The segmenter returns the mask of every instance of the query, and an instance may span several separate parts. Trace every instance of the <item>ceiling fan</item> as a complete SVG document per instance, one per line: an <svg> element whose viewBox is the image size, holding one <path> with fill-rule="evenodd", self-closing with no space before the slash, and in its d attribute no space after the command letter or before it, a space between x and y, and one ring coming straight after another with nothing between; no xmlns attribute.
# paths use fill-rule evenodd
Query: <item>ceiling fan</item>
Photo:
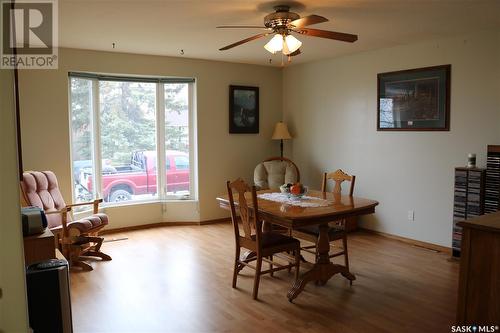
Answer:
<svg viewBox="0 0 500 333"><path fill-rule="evenodd" d="M290 11L290 6L286 5L274 6L275 12L264 16L264 26L240 25L233 25L219 26L216 28L258 28L268 30L267 32L258 34L228 45L219 49L221 51L227 50L248 42L273 34L275 36L263 47L268 51L274 54L278 52L290 57L295 56L301 53L300 48L302 43L290 33L292 32L308 36L324 38L352 43L358 39L357 35L316 29L306 28L306 26L327 22L327 18L317 15L311 15L303 17L296 13Z"/></svg>

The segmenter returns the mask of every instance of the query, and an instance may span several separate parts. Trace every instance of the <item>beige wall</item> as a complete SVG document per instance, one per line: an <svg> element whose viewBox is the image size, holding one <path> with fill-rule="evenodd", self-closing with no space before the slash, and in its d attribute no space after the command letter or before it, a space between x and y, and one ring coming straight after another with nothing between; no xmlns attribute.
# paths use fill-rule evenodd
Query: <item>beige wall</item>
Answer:
<svg viewBox="0 0 500 333"><path fill-rule="evenodd" d="M380 204L375 215L364 219L364 225L368 228L446 246L451 246L454 167L465 166L468 152L477 153L479 166L485 166L486 144L500 144L500 33L492 33L465 36L379 50L287 68L284 72L284 118L289 122L296 137L292 141L291 155L300 168L304 182L314 187L319 186L321 171L342 168L357 175L355 195L378 199ZM376 132L377 88L377 73L436 65L451 64L451 132ZM415 210L415 220L410 222L407 217L408 210Z"/></svg>
<svg viewBox="0 0 500 333"><path fill-rule="evenodd" d="M215 196L224 192L224 180L243 175L250 181L255 163L278 152L278 144L269 140L274 123L280 119L282 110L296 138L285 143L286 153L298 163L305 182L314 187L319 186L319 175L324 170L341 167L358 175L356 194L380 200L376 215L363 219L366 227L394 234L443 245L450 246L453 193L453 167L465 164L467 152L477 152L479 165L484 165L486 143L500 143L500 50L500 34L494 32L483 35L470 35L379 50L281 69L267 67L188 59L64 49L60 51L60 69L56 71L26 71L21 74L21 100L25 169L54 170L58 175L65 198L71 197L68 117L67 71L80 71L148 75L191 76L197 78L199 187L199 203L147 204L107 209L114 227L169 221L192 221L212 219L227 216L215 203ZM452 64L451 132L376 132L376 74L382 72L444 64ZM261 122L259 135L228 135L228 84L256 85L260 87ZM415 221L407 221L408 210L415 210ZM45 133L40 140L40 128Z"/></svg>
<svg viewBox="0 0 500 333"><path fill-rule="evenodd" d="M159 204L152 204L121 208L107 209L113 227L119 227L165 221L192 221L213 219L228 216L216 205L215 196L225 192L225 180L241 176L252 181L254 166L264 158L275 155L279 150L278 145L270 139L274 124L282 117L282 74L279 68L179 58L113 53L68 49L61 49L59 55L59 69L24 71L20 76L23 152L26 170L53 170L57 174L65 198L71 198L68 96L68 71L83 71L105 73L191 77L197 78L197 116L199 187L199 205L195 203L168 204L163 206ZM230 84L258 86L260 90L260 134L228 134L228 93Z"/></svg>
<svg viewBox="0 0 500 333"><path fill-rule="evenodd" d="M13 97L13 78L12 71L1 69L0 74L0 130L1 154L2 160L0 174L0 215L0 286L2 293L0 300L0 332L10 333L27 332L28 327L23 247L21 228L19 204L19 184L17 162L15 124Z"/></svg>

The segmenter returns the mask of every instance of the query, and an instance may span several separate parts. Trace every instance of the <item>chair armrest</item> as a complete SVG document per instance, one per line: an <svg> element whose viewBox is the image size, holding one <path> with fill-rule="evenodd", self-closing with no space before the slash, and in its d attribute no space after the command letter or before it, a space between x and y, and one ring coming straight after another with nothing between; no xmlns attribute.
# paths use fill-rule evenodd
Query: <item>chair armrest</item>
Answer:
<svg viewBox="0 0 500 333"><path fill-rule="evenodd" d="M89 205L93 205L93 213L96 214L98 213L99 205L99 204L103 202L103 199L96 199L90 202L77 203L68 205L66 207L70 208L72 207Z"/></svg>
<svg viewBox="0 0 500 333"><path fill-rule="evenodd" d="M66 207L74 207L78 206L93 205L97 203L98 204L103 202L103 199L96 199L96 200L88 202L77 203L71 204L66 205Z"/></svg>
<svg viewBox="0 0 500 333"><path fill-rule="evenodd" d="M61 214L61 219L63 232L63 236L66 237L68 236L67 223L68 220L67 215L71 210L71 207L66 206L60 210L55 211L45 212L46 215Z"/></svg>

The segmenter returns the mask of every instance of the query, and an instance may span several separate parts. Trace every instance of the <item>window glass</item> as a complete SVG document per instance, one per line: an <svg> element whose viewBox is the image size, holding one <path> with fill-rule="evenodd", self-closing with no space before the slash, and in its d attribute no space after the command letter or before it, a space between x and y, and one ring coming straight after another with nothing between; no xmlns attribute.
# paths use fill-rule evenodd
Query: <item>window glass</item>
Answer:
<svg viewBox="0 0 500 333"><path fill-rule="evenodd" d="M71 126L72 151L73 193L75 202L89 201L95 198L104 198L104 205L155 199L168 199L172 200L190 198L192 185L191 175L192 171L191 132L191 97L193 83L164 83L154 78L137 79L105 76L85 73L70 73ZM158 171L158 159L166 162ZM156 122L164 118L165 122ZM164 99L157 98L164 94Z"/></svg>
<svg viewBox="0 0 500 333"><path fill-rule="evenodd" d="M73 189L73 200L75 203L91 201L94 197L92 174L93 174L93 158L92 154L93 150L92 130L92 80L77 78L71 78L70 82L71 102L70 114L71 118L71 137Z"/></svg>
<svg viewBox="0 0 500 333"><path fill-rule="evenodd" d="M100 105L101 135L100 139L102 156L102 194L107 202L115 202L141 200L155 198L157 194L156 173L156 107L155 103L156 97L156 83L131 82L99 81Z"/></svg>
<svg viewBox="0 0 500 333"><path fill-rule="evenodd" d="M166 189L167 195L184 196L189 196L190 192L189 139L189 84L185 83L178 83L172 84L164 84L165 106L165 144L167 151L167 156L173 156L176 167L176 171L167 170L166 185Z"/></svg>
<svg viewBox="0 0 500 333"><path fill-rule="evenodd" d="M189 158L186 156L177 156L175 157L175 161L176 169L179 170L188 170L189 168Z"/></svg>

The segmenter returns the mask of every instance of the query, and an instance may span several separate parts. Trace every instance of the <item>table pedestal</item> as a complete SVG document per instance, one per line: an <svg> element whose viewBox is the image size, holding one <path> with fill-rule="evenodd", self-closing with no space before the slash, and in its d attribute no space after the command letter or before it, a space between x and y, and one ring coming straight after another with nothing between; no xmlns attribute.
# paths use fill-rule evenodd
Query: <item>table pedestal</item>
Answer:
<svg viewBox="0 0 500 333"><path fill-rule="evenodd" d="M339 273L351 282L356 279L354 275L350 273L346 266L338 264L334 264L330 261L329 254L330 247L328 233L329 228L328 223L325 223L318 226L320 232L318 242L318 252L319 254L317 262L313 266L313 268L301 276L294 284L287 294L289 301L292 302L303 290L308 282L313 281L317 282L323 286L329 279L336 274Z"/></svg>

